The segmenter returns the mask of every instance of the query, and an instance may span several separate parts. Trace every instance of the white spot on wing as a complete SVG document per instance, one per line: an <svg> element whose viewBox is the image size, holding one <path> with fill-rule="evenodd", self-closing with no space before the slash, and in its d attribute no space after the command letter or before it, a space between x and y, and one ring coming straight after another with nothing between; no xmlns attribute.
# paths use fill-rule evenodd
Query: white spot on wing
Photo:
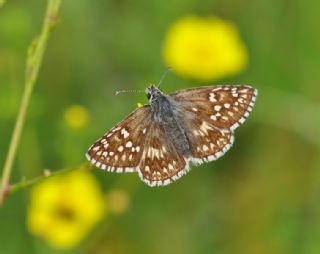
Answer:
<svg viewBox="0 0 320 254"><path fill-rule="evenodd" d="M215 94L214 93L210 93L209 96L209 100L212 102L216 102L217 100L215 98Z"/></svg>
<svg viewBox="0 0 320 254"><path fill-rule="evenodd" d="M215 121L217 120L217 117L215 115L211 115L210 118Z"/></svg>
<svg viewBox="0 0 320 254"><path fill-rule="evenodd" d="M127 138L129 135L129 133L124 127L121 131L121 134L125 137L123 138Z"/></svg>
<svg viewBox="0 0 320 254"><path fill-rule="evenodd" d="M132 142L130 141L128 141L125 146L128 148L132 147Z"/></svg>
<svg viewBox="0 0 320 254"><path fill-rule="evenodd" d="M213 128L205 121L203 121L200 127L200 129L202 132L203 133L206 135L208 135L208 130L213 130Z"/></svg>
<svg viewBox="0 0 320 254"><path fill-rule="evenodd" d="M245 99L244 101L244 98L240 98L242 97L238 98L238 102L240 103L244 103Z"/></svg>
<svg viewBox="0 0 320 254"><path fill-rule="evenodd" d="M214 108L215 111L220 111L221 107L222 109L221 105L215 105Z"/></svg>

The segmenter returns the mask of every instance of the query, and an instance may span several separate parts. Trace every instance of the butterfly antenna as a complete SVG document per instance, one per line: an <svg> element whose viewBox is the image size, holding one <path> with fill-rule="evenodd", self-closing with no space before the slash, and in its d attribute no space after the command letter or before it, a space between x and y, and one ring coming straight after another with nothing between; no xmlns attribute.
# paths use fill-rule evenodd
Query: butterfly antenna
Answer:
<svg viewBox="0 0 320 254"><path fill-rule="evenodd" d="M115 95L117 95L121 93L127 93L131 92L136 93L142 93L140 92L144 93L146 91L138 90L117 90L115 93Z"/></svg>
<svg viewBox="0 0 320 254"><path fill-rule="evenodd" d="M160 87L160 86L164 79L168 73L168 72L172 70L172 68L171 67L167 67L165 71L161 77L159 82L157 86L159 89Z"/></svg>

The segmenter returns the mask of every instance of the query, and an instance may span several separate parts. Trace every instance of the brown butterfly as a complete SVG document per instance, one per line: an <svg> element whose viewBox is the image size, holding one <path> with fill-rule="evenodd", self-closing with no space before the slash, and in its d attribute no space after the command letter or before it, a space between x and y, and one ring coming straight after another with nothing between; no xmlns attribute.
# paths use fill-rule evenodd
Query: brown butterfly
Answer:
<svg viewBox="0 0 320 254"><path fill-rule="evenodd" d="M156 186L167 185L176 180L189 171L189 164L200 164L205 161L216 160L227 152L233 144L234 138L233 131L246 120L256 101L257 90L247 85L226 86L222 85L202 87L180 90L170 95L166 95L156 85L151 85L145 90L150 103L137 109L92 145L86 155L89 161L97 167L108 171L120 173L125 172L137 172L142 180L150 186Z"/></svg>

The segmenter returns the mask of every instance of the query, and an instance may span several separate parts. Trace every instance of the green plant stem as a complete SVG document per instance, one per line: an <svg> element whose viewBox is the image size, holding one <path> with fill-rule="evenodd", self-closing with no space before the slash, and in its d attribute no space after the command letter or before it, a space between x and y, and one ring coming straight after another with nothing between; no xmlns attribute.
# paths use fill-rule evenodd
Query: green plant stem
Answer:
<svg viewBox="0 0 320 254"><path fill-rule="evenodd" d="M20 140L21 134L25 120L26 114L35 82L38 76L38 74L46 47L48 38L52 27L56 24L58 17L58 13L61 2L61 0L49 0L48 3L45 17L41 33L30 45L28 49L28 53L26 65L25 85L22 97L18 114L13 132L6 159L2 175L2 182L0 192L0 206L1 206L9 188L9 184L12 168L18 145Z"/></svg>

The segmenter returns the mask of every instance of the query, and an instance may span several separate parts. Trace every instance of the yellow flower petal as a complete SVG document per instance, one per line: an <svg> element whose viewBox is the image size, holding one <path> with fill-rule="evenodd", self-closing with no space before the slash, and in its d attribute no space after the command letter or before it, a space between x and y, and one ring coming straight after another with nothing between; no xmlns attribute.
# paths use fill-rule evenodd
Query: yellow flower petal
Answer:
<svg viewBox="0 0 320 254"><path fill-rule="evenodd" d="M233 23L214 17L208 17L186 16L175 22L169 29L164 42L163 53L164 59L167 65L172 67L172 70L183 76L201 80L211 80L218 79L239 73L247 66L247 50L239 35L237 28Z"/></svg>

